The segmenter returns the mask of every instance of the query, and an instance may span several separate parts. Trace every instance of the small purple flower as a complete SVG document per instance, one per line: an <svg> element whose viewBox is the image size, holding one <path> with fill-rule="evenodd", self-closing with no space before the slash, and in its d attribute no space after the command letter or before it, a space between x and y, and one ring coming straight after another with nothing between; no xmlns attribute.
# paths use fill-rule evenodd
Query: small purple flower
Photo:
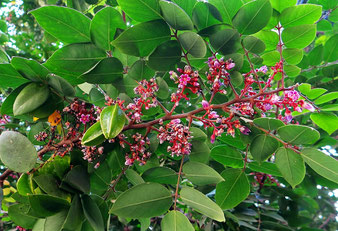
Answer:
<svg viewBox="0 0 338 231"><path fill-rule="evenodd" d="M308 110L312 112L316 111L315 110L315 108L310 104L306 102L304 102L302 106L303 108Z"/></svg>
<svg viewBox="0 0 338 231"><path fill-rule="evenodd" d="M206 100L202 100L202 105L205 110L208 110L209 106L209 104Z"/></svg>
<svg viewBox="0 0 338 231"><path fill-rule="evenodd" d="M240 129L239 129L242 134L249 135L250 131L251 133L250 129L244 126L241 126Z"/></svg>
<svg viewBox="0 0 338 231"><path fill-rule="evenodd" d="M84 125L85 124L90 121L90 114L81 114L80 122L81 121Z"/></svg>
<svg viewBox="0 0 338 231"><path fill-rule="evenodd" d="M259 68L258 71L263 73L266 74L268 70L267 66L263 66Z"/></svg>
<svg viewBox="0 0 338 231"><path fill-rule="evenodd" d="M285 92L285 96L289 98L294 101L297 101L298 100L300 96L298 92L294 90L290 90L292 91L287 91Z"/></svg>
<svg viewBox="0 0 338 231"><path fill-rule="evenodd" d="M227 67L229 70L235 67L235 63L229 63L227 66Z"/></svg>
<svg viewBox="0 0 338 231"><path fill-rule="evenodd" d="M216 111L213 111L209 113L208 118L211 119L218 118L219 116Z"/></svg>

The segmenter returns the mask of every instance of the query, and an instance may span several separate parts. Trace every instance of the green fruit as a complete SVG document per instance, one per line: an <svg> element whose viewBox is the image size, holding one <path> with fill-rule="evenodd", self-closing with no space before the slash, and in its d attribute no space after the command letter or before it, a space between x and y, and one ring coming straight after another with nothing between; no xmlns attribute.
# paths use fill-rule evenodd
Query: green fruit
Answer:
<svg viewBox="0 0 338 231"><path fill-rule="evenodd" d="M36 83L32 83L28 85L19 93L14 102L13 108L13 112L15 116L22 115L32 111L36 109L44 103L47 99L49 95L49 90L48 86L41 84Z"/></svg>
<svg viewBox="0 0 338 231"><path fill-rule="evenodd" d="M27 137L18 132L12 131L6 131L1 134L0 139L0 158L3 163L10 169L17 172L27 172L31 170L34 166L36 162L37 158L37 152L33 144L29 141Z"/></svg>

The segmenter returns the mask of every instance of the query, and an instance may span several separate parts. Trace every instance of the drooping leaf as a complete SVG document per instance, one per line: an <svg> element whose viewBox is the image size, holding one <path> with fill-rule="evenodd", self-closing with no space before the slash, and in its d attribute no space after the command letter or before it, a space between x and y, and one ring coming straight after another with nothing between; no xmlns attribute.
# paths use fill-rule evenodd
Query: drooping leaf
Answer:
<svg viewBox="0 0 338 231"><path fill-rule="evenodd" d="M128 77L138 81L144 79L150 80L149 79L154 76L155 72L155 71L148 66L148 62L147 62L144 60L139 60L135 62L134 63L128 71ZM157 65L159 62L156 61Z"/></svg>
<svg viewBox="0 0 338 231"><path fill-rule="evenodd" d="M104 223L101 212L99 208L95 202L90 196L86 195L82 195L81 198L81 202L83 210L83 213L84 215L87 219L94 231L104 231Z"/></svg>
<svg viewBox="0 0 338 231"><path fill-rule="evenodd" d="M63 210L51 216L48 216L45 220L44 226L44 230L57 231L58 231L62 230L63 223L67 216L67 210Z"/></svg>
<svg viewBox="0 0 338 231"><path fill-rule="evenodd" d="M123 112L116 103L114 106L109 106L103 109L100 115L101 122L101 129L106 139L111 139L117 136L122 130L124 126L126 118Z"/></svg>
<svg viewBox="0 0 338 231"><path fill-rule="evenodd" d="M200 141L202 142L206 141L207 137L207 136L200 128L194 127L190 127L190 130L193 142L194 141Z"/></svg>
<svg viewBox="0 0 338 231"><path fill-rule="evenodd" d="M36 214L42 217L47 217L55 214L65 209L69 208L70 204L67 200L57 197L45 194L39 194L37 195L29 195L29 198L30 204L32 208Z"/></svg>
<svg viewBox="0 0 338 231"><path fill-rule="evenodd" d="M81 141L83 145L90 146L94 146L102 143L105 139L105 138L101 129L101 125L100 121L98 121L87 130L84 135Z"/></svg>
<svg viewBox="0 0 338 231"><path fill-rule="evenodd" d="M213 168L212 168L205 164L197 162L190 161L183 165L183 172L186 178L194 184L200 186L210 184L216 184L224 180L223 179Z"/></svg>
<svg viewBox="0 0 338 231"><path fill-rule="evenodd" d="M112 45L119 49L122 52L126 54L140 57L147 56L160 44L170 39L170 30L167 24L162 20L156 20L152 21L141 23L129 28L120 34L112 43Z"/></svg>
<svg viewBox="0 0 338 231"><path fill-rule="evenodd" d="M10 169L17 172L27 172L31 170L34 166L37 160L37 152L33 144L24 136L20 133L15 131L3 131L0 137L0 158L3 164L7 166Z"/></svg>
<svg viewBox="0 0 338 231"><path fill-rule="evenodd" d="M119 216L127 218L148 218L156 216L160 216L168 210L172 204L172 197L170 192L163 186L157 183L142 183L144 184L139 184L122 193L116 200L110 212Z"/></svg>
<svg viewBox="0 0 338 231"><path fill-rule="evenodd" d="M197 0L174 0L171 2L174 2L179 6L191 17L192 17L192 12L194 7L197 3Z"/></svg>
<svg viewBox="0 0 338 231"><path fill-rule="evenodd" d="M249 163L248 166L251 170L258 172L260 172L268 174L275 176L282 176L276 165L274 163L266 162L259 163L254 161Z"/></svg>
<svg viewBox="0 0 338 231"><path fill-rule="evenodd" d="M209 0L209 2L218 8L222 17L224 23L232 25L232 19L236 14L240 8L243 4L243 2L242 1L234 0Z"/></svg>
<svg viewBox="0 0 338 231"><path fill-rule="evenodd" d="M106 57L104 50L100 49L94 45L89 43L83 43L79 44L71 44L63 47L55 52L47 61L45 65L49 70L62 77L64 77L63 73L69 73L73 75L78 76L82 74L90 69L95 66L98 62ZM59 71L62 74L58 74Z"/></svg>
<svg viewBox="0 0 338 231"><path fill-rule="evenodd" d="M107 162L102 162L104 163L100 163L100 165L90 176L90 188L91 192L95 194L100 195L104 194L107 190L111 182L112 176L111 170Z"/></svg>
<svg viewBox="0 0 338 231"><path fill-rule="evenodd" d="M101 10L97 12L91 22L90 26L90 30L91 38L94 44L99 47L109 52L112 48L110 43L114 40L114 36L117 28L125 29L126 27L125 23L124 23L121 15L117 10L112 7L106 7Z"/></svg>
<svg viewBox="0 0 338 231"><path fill-rule="evenodd" d="M221 53L225 55L234 53L241 47L240 43L240 39L239 35L237 31L232 29L226 29L219 31L210 36L210 42L213 48Z"/></svg>
<svg viewBox="0 0 338 231"><path fill-rule="evenodd" d="M272 7L277 10L277 11L281 13L283 10L289 7L296 5L297 1L298 0L270 0Z"/></svg>
<svg viewBox="0 0 338 231"><path fill-rule="evenodd" d="M218 205L223 209L230 209L236 206L241 202L247 198L250 192L250 185L245 173L242 169L227 169L221 173L222 177L226 180L217 184L216 189L216 193L215 198Z"/></svg>
<svg viewBox="0 0 338 231"><path fill-rule="evenodd" d="M65 7L55 6L46 6L39 8L32 11L31 12L42 28L55 37L63 42L68 43L77 43L90 42L90 19L81 13L73 9Z"/></svg>
<svg viewBox="0 0 338 231"><path fill-rule="evenodd" d="M319 97L319 98L314 101L315 104L318 105L334 100L338 98L338 92L332 92L328 93Z"/></svg>
<svg viewBox="0 0 338 231"><path fill-rule="evenodd" d="M294 144L311 144L318 140L320 136L319 132L314 129L310 127L299 125L285 125L287 126L280 127L277 131L278 135L285 141Z"/></svg>
<svg viewBox="0 0 338 231"><path fill-rule="evenodd" d="M285 48L287 49L283 49L282 56L283 54L283 57L288 64L296 65L296 64L300 63L303 57L303 50L295 48Z"/></svg>
<svg viewBox="0 0 338 231"><path fill-rule="evenodd" d="M260 163L264 161L268 158L275 152L279 145L278 141L272 137L265 134L263 135L259 135L255 137L250 146L250 151L254 159Z"/></svg>
<svg viewBox="0 0 338 231"><path fill-rule="evenodd" d="M257 33L253 35L258 38L264 42L265 46L266 46L265 51L268 51L275 50L277 46L279 39L278 34L274 31L268 31L262 30Z"/></svg>
<svg viewBox="0 0 338 231"><path fill-rule="evenodd" d="M51 174L40 174L42 175L35 176L33 179L34 181L39 187L41 189L48 194L54 196L66 199L71 197L68 195L66 193L59 189L57 179Z"/></svg>
<svg viewBox="0 0 338 231"><path fill-rule="evenodd" d="M156 70L161 71L165 71L172 67L176 64L181 60L181 53L182 53L180 45L177 41L171 40L169 40L159 45L151 54L148 59L148 66L153 69Z"/></svg>
<svg viewBox="0 0 338 231"><path fill-rule="evenodd" d="M185 215L178 211L172 210L174 211L171 211L165 215L161 222L161 230L166 231L174 231L172 230L179 231L193 231L195 230L192 225L188 219Z"/></svg>
<svg viewBox="0 0 338 231"><path fill-rule="evenodd" d="M183 202L197 211L213 219L221 222L225 221L224 213L220 207L210 199L202 193L198 191L195 189L188 187L183 187L180 193L180 196Z"/></svg>
<svg viewBox="0 0 338 231"><path fill-rule="evenodd" d="M141 176L135 171L131 169L127 169L129 170L126 170L125 174L127 178L129 181L130 182L134 185L136 185L141 184L145 182Z"/></svg>
<svg viewBox="0 0 338 231"><path fill-rule="evenodd" d="M178 37L179 41L182 46L187 52L188 53L195 57L204 57L206 53L206 46L203 40L197 33L191 31L189 32L185 32L179 35Z"/></svg>
<svg viewBox="0 0 338 231"><path fill-rule="evenodd" d="M319 45L317 46L313 49L312 49L308 55L308 60L310 65L318 65L323 61L324 49L323 45Z"/></svg>
<svg viewBox="0 0 338 231"><path fill-rule="evenodd" d="M259 31L265 27L268 23L272 14L272 8L269 0L256 0L247 3L243 5L233 19L233 24L240 34L253 34Z"/></svg>
<svg viewBox="0 0 338 231"><path fill-rule="evenodd" d="M117 58L113 57L109 57L102 60L92 69L88 72L82 75L81 78L85 81L89 83L98 84L107 84L112 83L117 80L123 77L123 66L121 62Z"/></svg>
<svg viewBox="0 0 338 231"><path fill-rule="evenodd" d="M4 115L13 116L13 105L15 101L16 98L24 87L27 86L28 83L25 83L18 87L13 90L6 98L2 103L1 108L1 114Z"/></svg>
<svg viewBox="0 0 338 231"><path fill-rule="evenodd" d="M310 4L301 4L303 5L292 6L286 9L281 13L280 18L281 25L285 28L293 26L308 24L312 24L314 23L321 17L322 13L322 7L318 5Z"/></svg>
<svg viewBox="0 0 338 231"><path fill-rule="evenodd" d="M26 173L22 174L17 182L17 189L18 193L24 196L27 196L28 194L32 194L32 175L27 175L29 174Z"/></svg>
<svg viewBox="0 0 338 231"><path fill-rule="evenodd" d="M3 88L12 87L14 88L20 86L20 85L25 83L29 81L28 80L21 76L19 72L10 64L0 64L0 83Z"/></svg>
<svg viewBox="0 0 338 231"><path fill-rule="evenodd" d="M235 149L230 147L226 145L218 145L211 150L211 157L215 160L226 166L228 166L234 168L242 168L244 165L243 158L240 152Z"/></svg>
<svg viewBox="0 0 338 231"><path fill-rule="evenodd" d="M49 86L53 87L57 92L64 96L68 96L70 97L75 96L75 90L74 88L69 82L62 78L58 76L54 75L51 75L47 77Z"/></svg>
<svg viewBox="0 0 338 231"><path fill-rule="evenodd" d="M159 1L159 2L162 12L162 14L166 22L172 27L177 30L192 30L193 28L193 24L188 14L181 8L176 4L175 3L162 0Z"/></svg>
<svg viewBox="0 0 338 231"><path fill-rule="evenodd" d="M294 187L302 182L304 178L305 174L305 165L302 156L299 154L290 149L284 148L286 147L282 147L277 150L275 157L275 162L279 170L286 181L294 188Z"/></svg>
<svg viewBox="0 0 338 231"><path fill-rule="evenodd" d="M267 65L268 66L273 66L278 62L280 61L280 53L277 51L272 51L265 53L260 57L263 58L263 64Z"/></svg>
<svg viewBox="0 0 338 231"><path fill-rule="evenodd" d="M330 135L338 129L338 119L337 115L331 112L321 112L319 113L312 113L310 116L311 120L318 126L324 130Z"/></svg>
<svg viewBox="0 0 338 231"><path fill-rule="evenodd" d="M280 120L273 118L266 117L264 118L258 118L253 120L253 123L256 125L269 131L276 130L280 127L285 125L284 124L281 120Z"/></svg>
<svg viewBox="0 0 338 231"><path fill-rule="evenodd" d="M299 75L301 71L301 68L297 67L299 66L291 65L284 65L284 71L287 76L291 77L295 77Z"/></svg>
<svg viewBox="0 0 338 231"><path fill-rule="evenodd" d="M213 5L207 2L197 2L197 3L194 7L192 14L192 18L195 25L197 26L198 30L202 30L203 29L222 22L222 17L220 13L217 8Z"/></svg>
<svg viewBox="0 0 338 231"><path fill-rule="evenodd" d="M304 48L310 44L314 39L316 35L316 25L310 24L306 25L293 26L285 29L284 29L282 33L282 39L284 43L287 48L300 48L298 49Z"/></svg>
<svg viewBox="0 0 338 231"><path fill-rule="evenodd" d="M68 183L69 185L83 193L89 193L90 189L90 185L89 176L86 169L81 165L77 165L70 170L64 178L64 182Z"/></svg>
<svg viewBox="0 0 338 231"><path fill-rule="evenodd" d="M312 148L306 148L301 151L301 155L306 163L315 171L320 175L336 183L338 183L338 161L328 155L316 149Z"/></svg>
<svg viewBox="0 0 338 231"><path fill-rule="evenodd" d="M12 66L23 76L26 78L36 82L40 82L44 80L50 72L49 71L49 70L38 62L34 60L24 58L20 57L13 57L11 61Z"/></svg>
<svg viewBox="0 0 338 231"><path fill-rule="evenodd" d="M8 214L10 218L15 224L27 229L33 228L34 225L37 220L37 218L27 214L30 208L28 205L22 204L15 204L8 207Z"/></svg>
<svg viewBox="0 0 338 231"><path fill-rule="evenodd" d="M265 45L263 41L253 36L248 36L243 40L243 44L247 51L257 54L263 53L265 49Z"/></svg>
<svg viewBox="0 0 338 231"><path fill-rule="evenodd" d="M178 179L177 173L173 170L169 168L165 167L155 167L147 170L142 174L142 178L147 182L154 182L164 184L176 184Z"/></svg>
<svg viewBox="0 0 338 231"><path fill-rule="evenodd" d="M338 59L338 44L337 46L338 40L338 34L334 34L336 35L331 36L328 41L327 40L324 46L324 60L328 62L334 61Z"/></svg>
<svg viewBox="0 0 338 231"><path fill-rule="evenodd" d="M137 0L130 2L132 1L126 0L117 0L118 4L122 9L124 11L133 19L139 22L143 22L161 18L159 2L158 0Z"/></svg>

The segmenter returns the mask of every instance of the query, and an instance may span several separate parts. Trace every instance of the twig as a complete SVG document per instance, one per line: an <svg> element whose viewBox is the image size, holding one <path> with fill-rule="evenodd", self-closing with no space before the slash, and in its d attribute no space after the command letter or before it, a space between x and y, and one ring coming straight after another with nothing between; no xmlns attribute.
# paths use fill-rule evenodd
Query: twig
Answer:
<svg viewBox="0 0 338 231"><path fill-rule="evenodd" d="M182 157L179 170L178 175L178 177L176 187L175 193L174 206L174 210L176 210L176 206L177 202L178 194L179 185L182 172L183 162L184 164L184 159L185 155L183 153Z"/></svg>
<svg viewBox="0 0 338 231"><path fill-rule="evenodd" d="M3 183L12 172L13 174L13 171L9 169L5 170L0 176L0 187L3 187Z"/></svg>

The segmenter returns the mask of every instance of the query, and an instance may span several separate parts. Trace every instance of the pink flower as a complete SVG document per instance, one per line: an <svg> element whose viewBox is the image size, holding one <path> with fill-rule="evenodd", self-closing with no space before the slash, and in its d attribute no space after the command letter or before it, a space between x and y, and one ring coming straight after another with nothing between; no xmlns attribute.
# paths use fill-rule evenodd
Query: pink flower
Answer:
<svg viewBox="0 0 338 231"><path fill-rule="evenodd" d="M209 104L206 100L202 100L202 105L205 110L208 110L209 108Z"/></svg>
<svg viewBox="0 0 338 231"><path fill-rule="evenodd" d="M294 101L297 101L298 100L300 96L298 92L294 90L290 90L292 91L287 91L285 92L285 96L289 98Z"/></svg>
<svg viewBox="0 0 338 231"><path fill-rule="evenodd" d="M315 108L310 104L306 102L304 102L302 106L303 108L308 110L312 112L316 111L315 110Z"/></svg>
<svg viewBox="0 0 338 231"><path fill-rule="evenodd" d="M90 114L81 114L80 122L81 121L84 125L85 124L90 121Z"/></svg>

